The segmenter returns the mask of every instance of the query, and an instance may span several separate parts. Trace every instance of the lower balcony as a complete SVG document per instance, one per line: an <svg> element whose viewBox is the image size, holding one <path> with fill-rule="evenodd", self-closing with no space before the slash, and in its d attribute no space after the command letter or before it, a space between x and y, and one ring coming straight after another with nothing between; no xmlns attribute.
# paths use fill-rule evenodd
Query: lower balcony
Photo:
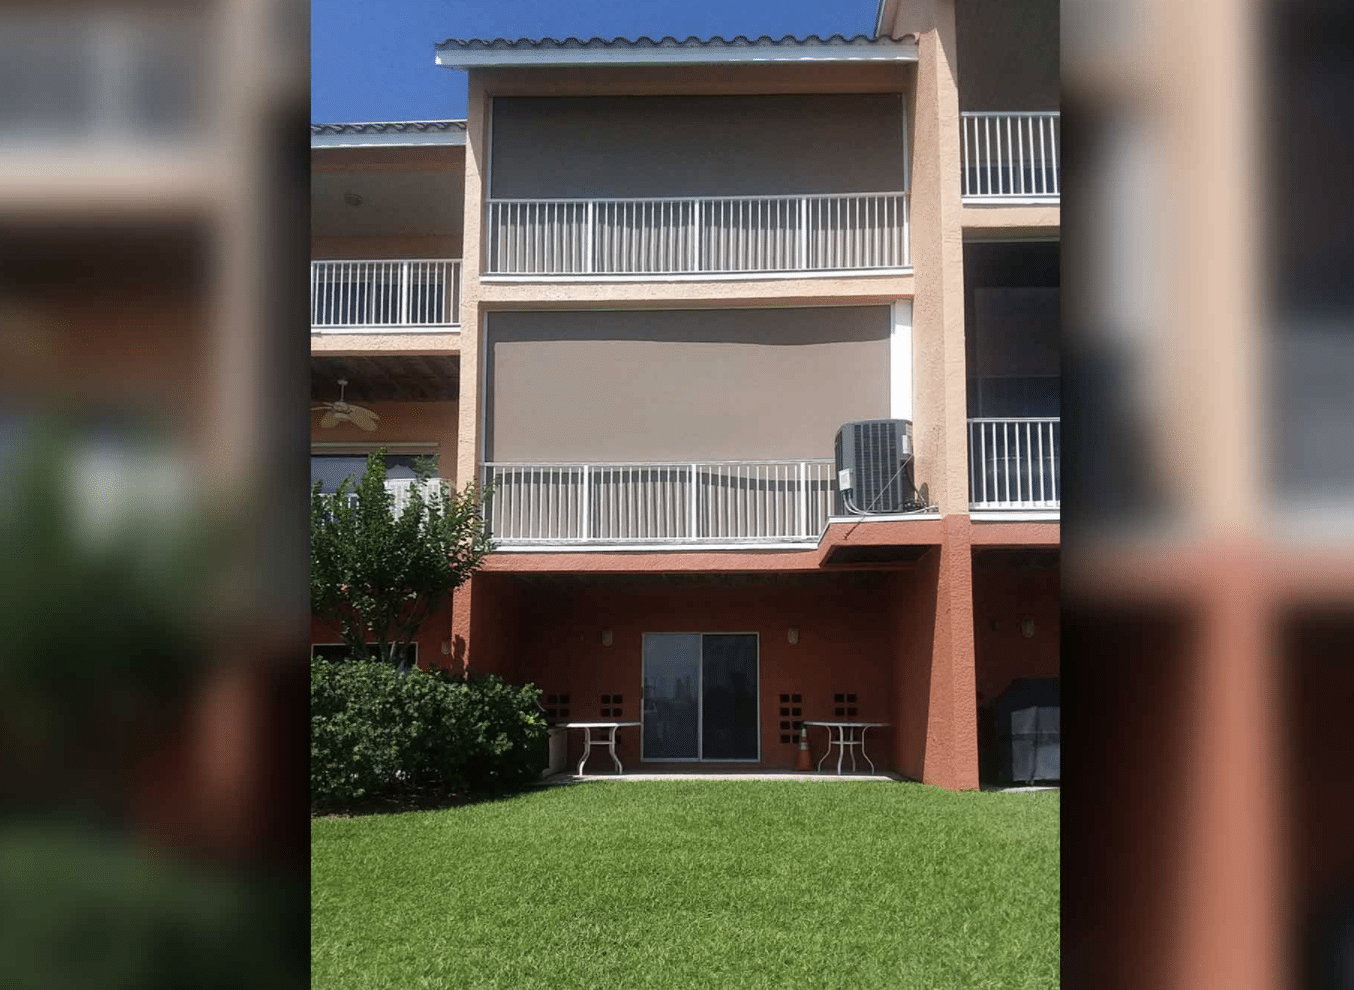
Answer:
<svg viewBox="0 0 1354 990"><path fill-rule="evenodd" d="M802 546L815 544L826 525L835 500L835 468L832 459L658 463L484 463L483 480L493 486L486 512L494 540L504 549L547 546L606 545Z"/></svg>
<svg viewBox="0 0 1354 990"><path fill-rule="evenodd" d="M1056 417L1034 417L1018 418L991 417L968 419L970 511L1002 510L1057 511L1060 507L1060 419Z"/></svg>

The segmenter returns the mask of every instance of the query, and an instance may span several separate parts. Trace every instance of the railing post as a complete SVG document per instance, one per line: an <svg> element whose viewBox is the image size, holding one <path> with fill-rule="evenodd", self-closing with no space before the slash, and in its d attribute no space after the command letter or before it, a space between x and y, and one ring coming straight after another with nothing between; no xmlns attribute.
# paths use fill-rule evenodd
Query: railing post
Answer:
<svg viewBox="0 0 1354 990"><path fill-rule="evenodd" d="M590 200L587 205L586 238L585 271L590 274L594 271L595 263L594 255L596 250L595 235L595 202Z"/></svg>
<svg viewBox="0 0 1354 990"><path fill-rule="evenodd" d="M400 262L400 307L399 324L408 326L409 320L409 262Z"/></svg>
<svg viewBox="0 0 1354 990"><path fill-rule="evenodd" d="M698 482L698 465L694 463L691 466L690 505L690 513L688 539L697 539L697 526L698 516L697 505L699 497Z"/></svg>
<svg viewBox="0 0 1354 990"><path fill-rule="evenodd" d="M802 537L808 538L807 485L807 473L808 467L807 462L801 461L798 465L798 491L797 495L798 531Z"/></svg>
<svg viewBox="0 0 1354 990"><path fill-rule="evenodd" d="M591 517L590 512L590 466L585 463L582 467L582 516L580 532L581 539L585 541L589 539Z"/></svg>
<svg viewBox="0 0 1354 990"><path fill-rule="evenodd" d="M701 261L701 237L703 216L701 199L693 199L692 218L691 249L691 272L697 272L702 270Z"/></svg>
<svg viewBox="0 0 1354 990"><path fill-rule="evenodd" d="M808 221L809 201L808 197L801 197L800 204L800 209L798 245L798 270L803 271L808 270Z"/></svg>

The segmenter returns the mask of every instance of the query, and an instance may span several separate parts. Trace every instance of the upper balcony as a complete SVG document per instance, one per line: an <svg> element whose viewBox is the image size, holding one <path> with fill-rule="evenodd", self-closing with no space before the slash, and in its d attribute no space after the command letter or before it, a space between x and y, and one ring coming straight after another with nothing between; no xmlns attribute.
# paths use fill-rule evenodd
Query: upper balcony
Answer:
<svg viewBox="0 0 1354 990"><path fill-rule="evenodd" d="M490 178L485 205L483 277L491 281L709 279L910 272L908 169L902 93L670 96L506 97L494 99Z"/></svg>
<svg viewBox="0 0 1354 990"><path fill-rule="evenodd" d="M411 259L407 260L351 260L313 261L311 265L311 325L313 333L364 333L459 330L460 321L461 265L460 259Z"/></svg>
<svg viewBox="0 0 1354 990"><path fill-rule="evenodd" d="M422 353L451 352L459 347L465 123L458 121L401 121L312 126L312 259L310 289L313 349L349 353L417 348Z"/></svg>
<svg viewBox="0 0 1354 990"><path fill-rule="evenodd" d="M598 276L635 275L687 276L846 272L852 271L903 272L910 268L908 198L906 191L855 194L597 199L492 199L487 203L489 237L485 274L519 276Z"/></svg>
<svg viewBox="0 0 1354 990"><path fill-rule="evenodd" d="M1057 226L1057 209L1032 210L1028 207L1057 207L1060 198L1059 11L1057 0L1030 0L1016 5L998 0L959 0L955 6L960 114L961 191L966 207L965 226ZM1003 205L1022 209L1002 210Z"/></svg>
<svg viewBox="0 0 1354 990"><path fill-rule="evenodd" d="M1054 112L965 112L961 113L962 193L965 203L1056 204L1060 199L1060 172L1059 161L1060 115Z"/></svg>

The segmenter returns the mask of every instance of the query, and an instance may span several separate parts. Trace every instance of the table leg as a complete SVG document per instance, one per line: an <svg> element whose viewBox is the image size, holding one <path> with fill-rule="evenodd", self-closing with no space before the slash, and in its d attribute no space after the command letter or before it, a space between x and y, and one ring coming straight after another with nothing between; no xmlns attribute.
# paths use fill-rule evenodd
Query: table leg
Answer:
<svg viewBox="0 0 1354 990"><path fill-rule="evenodd" d="M614 726L610 728L608 743L608 747L609 753L615 765L618 774L623 774L623 767L615 753L616 734L619 728Z"/></svg>
<svg viewBox="0 0 1354 990"><path fill-rule="evenodd" d="M578 766L577 775L582 777L584 766L590 753L591 745L591 729L584 727L585 737L585 745L582 757Z"/></svg>
<svg viewBox="0 0 1354 990"><path fill-rule="evenodd" d="M820 760L816 770L821 771L822 765L830 755L830 753L832 746L832 730L831 726L825 726L828 734L828 744L824 756Z"/></svg>
<svg viewBox="0 0 1354 990"><path fill-rule="evenodd" d="M869 758L866 752L864 743L865 735L868 730L868 726L862 728L861 735L861 749L862 757L869 763L872 775L875 771L875 767L873 763Z"/></svg>

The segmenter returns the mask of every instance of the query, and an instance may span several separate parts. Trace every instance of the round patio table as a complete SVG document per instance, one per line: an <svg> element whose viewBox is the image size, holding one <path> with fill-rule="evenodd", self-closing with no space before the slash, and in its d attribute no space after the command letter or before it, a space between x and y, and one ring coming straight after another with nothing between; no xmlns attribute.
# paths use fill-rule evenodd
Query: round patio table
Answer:
<svg viewBox="0 0 1354 990"><path fill-rule="evenodd" d="M608 730L607 737L597 739L599 747L604 741L618 774L623 772L623 767L615 752L616 730L621 727L642 725L637 721L590 721L588 722L568 722L563 724L566 729L583 729L585 733L585 744L582 757L578 765L577 776L582 776L584 766L589 756L593 744L592 729Z"/></svg>
<svg viewBox="0 0 1354 990"><path fill-rule="evenodd" d="M828 749L817 765L820 771L823 763L828 758L834 745L838 747L837 775L841 775L843 758L849 746L851 754L852 771L856 772L855 747L859 747L862 756L870 766L871 774L876 770L865 751L864 740L866 731L872 727L886 727L890 723L832 720L806 720L802 723L807 726L822 726L828 729ZM838 731L834 739L833 732L834 728ZM856 729L860 734L856 738Z"/></svg>

